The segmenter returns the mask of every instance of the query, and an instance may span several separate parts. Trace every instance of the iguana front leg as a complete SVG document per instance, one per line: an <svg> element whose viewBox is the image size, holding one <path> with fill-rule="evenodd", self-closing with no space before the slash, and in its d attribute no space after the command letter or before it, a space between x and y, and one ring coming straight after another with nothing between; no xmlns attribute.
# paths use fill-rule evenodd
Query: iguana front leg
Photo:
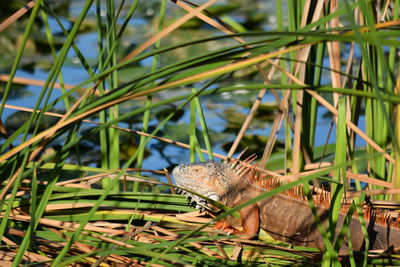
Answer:
<svg viewBox="0 0 400 267"><path fill-rule="evenodd" d="M240 216L240 220L231 216L226 219L220 221L214 226L217 228L239 236L244 239L252 239L257 233L258 235L260 225L259 208L257 204L253 204L243 208L239 212ZM242 230L238 230L238 228L242 228Z"/></svg>
<svg viewBox="0 0 400 267"><path fill-rule="evenodd" d="M241 222L243 228L243 232L240 234L244 234L243 238L246 239L250 239L254 237L259 231L260 223L259 208L257 204L252 204L240 210L240 214Z"/></svg>

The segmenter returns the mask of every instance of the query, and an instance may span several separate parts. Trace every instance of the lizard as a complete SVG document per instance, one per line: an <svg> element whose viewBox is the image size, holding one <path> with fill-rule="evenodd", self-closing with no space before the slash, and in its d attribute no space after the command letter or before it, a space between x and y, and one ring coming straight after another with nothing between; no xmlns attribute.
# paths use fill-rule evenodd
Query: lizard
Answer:
<svg viewBox="0 0 400 267"><path fill-rule="evenodd" d="M240 220L231 216L226 220L216 224L217 228L234 229L234 234L242 234L243 238L250 239L257 235L260 227L275 239L297 246L313 247L323 251L325 247L322 236L316 225L311 209L302 190L298 187L265 199L240 210ZM229 207L234 207L280 185L280 182L273 178L269 179L255 169L253 165L237 161L225 162L210 161L188 164L183 163L175 167L172 172L177 186L199 194ZM370 242L369 250L397 251L400 247L400 218L399 214L393 217L388 212L363 206L364 216ZM349 224L351 244L354 251L365 251L365 241L359 218L353 213ZM317 208L317 213L323 226L327 226L329 210L329 191L325 193L312 195ZM219 210L198 195L185 191L183 193L190 197L196 206L212 211ZM340 212L336 229L336 236L342 227L348 209L344 205ZM339 255L348 255L348 242L346 237L340 248Z"/></svg>

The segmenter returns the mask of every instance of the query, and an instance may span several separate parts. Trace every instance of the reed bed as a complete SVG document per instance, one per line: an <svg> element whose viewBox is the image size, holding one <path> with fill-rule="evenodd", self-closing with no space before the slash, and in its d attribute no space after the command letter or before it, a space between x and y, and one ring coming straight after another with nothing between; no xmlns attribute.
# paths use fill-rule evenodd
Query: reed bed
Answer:
<svg viewBox="0 0 400 267"><path fill-rule="evenodd" d="M276 25L272 30L251 31L233 19L228 12L221 16L211 10L220 3L214 0L196 2L182 1L153 1L156 13L152 31L133 48L121 49L129 30L136 30L135 19L142 14L144 1L85 0L77 12L64 20L50 1L38 0L23 4L0 24L0 36L23 19L26 23L10 67L0 75L4 88L2 93L0 134L3 138L0 147L0 238L2 243L0 266L234 266L250 265L281 266L400 265L400 255L367 250L360 256L350 254L346 262L340 258L334 244L338 241L327 233L334 231L339 207L344 196L351 197L358 211L367 196L373 200L400 201L399 122L400 84L399 71L400 1L275 0ZM327 248L321 252L310 248L294 247L273 240L261 233L259 240L242 240L211 228L216 221L236 211L231 209L216 217L194 208L185 197L176 194L168 170L144 169L144 162L152 141L181 148L188 162L236 157L241 151L241 146L254 128L261 132L261 153L248 149L247 154L259 153L257 165L283 181L284 185L261 196L267 198L296 186L311 185L327 188L332 192L330 222L325 232ZM218 137L211 124L212 117L203 100L215 96L238 94L244 90L251 100L226 154L216 152L214 141ZM37 23L43 24L43 31L51 56L51 64L44 80L34 80L18 76L18 71L25 58ZM9 104L13 89L19 84L35 86L38 91L33 106L20 106ZM79 37L89 25L95 25L97 58L94 63L79 47ZM213 35L191 36L187 41L173 42L176 33L193 21L219 32ZM72 57L79 63L79 71L89 77L78 84L71 84L63 72ZM6 108L29 114L19 126L11 131L3 116ZM258 121L269 95L273 100L273 119L267 127L258 129ZM327 133L321 134L318 129L323 112L331 118ZM165 134L168 125L187 138L185 142ZM83 150L82 144L95 137L96 154ZM167 113L154 124L155 110L171 106ZM180 127L175 119L187 111L187 127ZM151 62L145 72L135 71L134 67L144 61ZM140 128L133 128L129 119L140 117ZM180 11L170 20L168 8ZM232 102L233 109L242 109L237 100ZM183 52L201 46L198 53ZM134 146L131 141L135 136L139 142ZM239 76L244 71L249 71L252 75ZM54 24L59 34L54 36ZM92 158L86 163L86 153ZM124 146L131 148L125 153Z"/></svg>

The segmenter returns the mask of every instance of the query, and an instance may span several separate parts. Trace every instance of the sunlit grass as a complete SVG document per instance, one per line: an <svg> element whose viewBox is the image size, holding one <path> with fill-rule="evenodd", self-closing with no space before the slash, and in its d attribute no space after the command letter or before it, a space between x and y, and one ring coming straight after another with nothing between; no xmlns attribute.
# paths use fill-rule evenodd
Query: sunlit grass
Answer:
<svg viewBox="0 0 400 267"><path fill-rule="evenodd" d="M141 15L140 1L96 1L86 0L69 27L47 1L36 1L26 15L28 23L21 37L15 59L7 73L0 114L7 108L23 109L9 105L9 96L26 49L26 45L39 18L43 21L45 35L51 51L52 63L45 81L41 81L41 90L28 119L17 129L8 135L6 125L0 129L6 137L0 148L1 210L0 236L4 250L2 261L7 265L38 264L61 266L82 262L96 266L109 266L115 264L156 264L168 266L183 265L215 265L238 266L251 263L258 265L340 265L339 246L346 234L346 223L339 239L334 236L342 197L346 191L359 191L361 196L355 197L350 210L362 214L361 207L369 189L393 189L400 188L398 143L399 65L399 17L400 1L388 1L379 5L370 1L276 1L277 27L271 31L235 33L245 29L230 17L218 21L213 14L202 11L214 6L216 1L206 1L197 6L181 1L154 1L157 12L152 35L126 52L119 49L135 16ZM266 93L273 92L277 107L270 133L260 156L261 167L267 166L283 179L293 181L234 208L214 219L195 210L183 196L172 194L167 171L148 172L142 168L149 142L154 139L189 149L187 162L226 156L215 153L208 112L204 110L203 97L237 92L241 90L261 92L252 109L236 134L236 141L227 154L231 156L240 153L237 147L254 124L256 112ZM307 248L293 248L268 241L238 241L212 228L212 223L246 206L295 186L315 182L321 177L333 179L330 188L334 196L331 203L330 222L326 229L315 219L327 245L323 253ZM90 63L85 52L78 49L77 41L85 23L95 10L98 57L95 64ZM171 37L195 17L205 25L219 31L220 35L198 36L181 43L165 43L164 38ZM173 118L185 111L189 112L187 129L183 134L188 137L188 144L162 137L165 125L173 123ZM69 80L62 72L73 50L80 62L79 69L90 77L73 88L64 84ZM85 164L81 144L93 137L97 137L98 154L95 159L100 165ZM149 72L132 75L127 82L120 82L119 75L144 60L151 60ZM161 64L163 58L193 47L199 44L208 45L211 49ZM317 130L322 111L332 115L330 136L322 136ZM121 160L123 134L139 136L137 145ZM57 50L49 23L50 18L56 21L64 39L62 47ZM279 132L285 135L285 156L274 165L272 159L278 155L273 149L278 147ZM151 121L158 107L172 105L175 109L151 126ZM385 265L385 260L373 259L366 250L360 262ZM186 12L181 16L168 21L167 6ZM141 117L140 129L130 129L125 122L135 116ZM235 72L256 68L254 77L237 78ZM60 118L57 123L41 130L46 115ZM371 197L383 200L397 200L396 194L381 194ZM56 101L50 101L55 88L61 88L63 94ZM53 111L60 103L65 109L64 115ZM138 104L127 110L120 108L125 103ZM393 255L390 264L400 263L399 256ZM315 206L305 185L311 209ZM356 265L354 255L350 253L349 262ZM364 233L366 223L360 218ZM9 24L1 24L0 29L4 30ZM31 85L38 81L22 81ZM326 145L315 145L322 140Z"/></svg>

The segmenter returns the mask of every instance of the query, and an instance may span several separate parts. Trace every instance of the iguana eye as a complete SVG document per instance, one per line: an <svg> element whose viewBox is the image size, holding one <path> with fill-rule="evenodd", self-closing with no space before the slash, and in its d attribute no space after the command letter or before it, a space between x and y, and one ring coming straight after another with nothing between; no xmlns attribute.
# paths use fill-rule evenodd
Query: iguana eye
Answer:
<svg viewBox="0 0 400 267"><path fill-rule="evenodd" d="M220 201L220 197L218 195L212 194L214 195L210 195L209 198L215 201Z"/></svg>

